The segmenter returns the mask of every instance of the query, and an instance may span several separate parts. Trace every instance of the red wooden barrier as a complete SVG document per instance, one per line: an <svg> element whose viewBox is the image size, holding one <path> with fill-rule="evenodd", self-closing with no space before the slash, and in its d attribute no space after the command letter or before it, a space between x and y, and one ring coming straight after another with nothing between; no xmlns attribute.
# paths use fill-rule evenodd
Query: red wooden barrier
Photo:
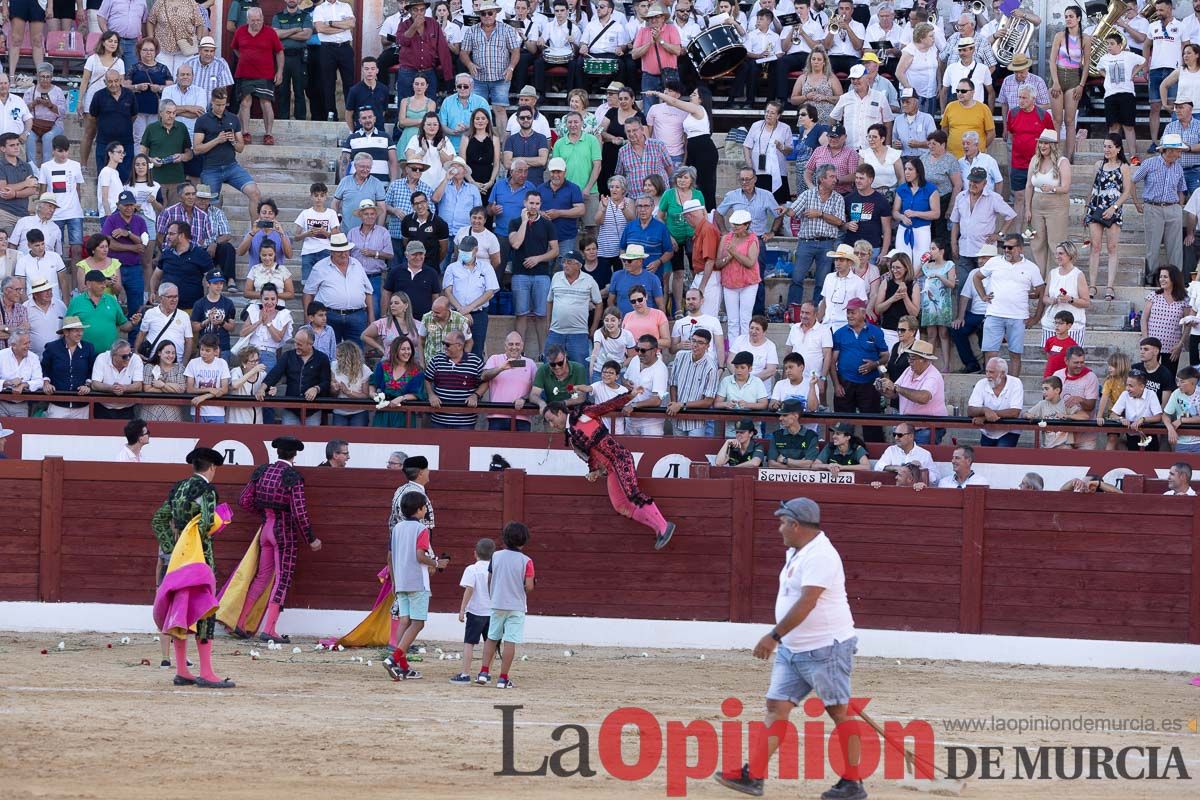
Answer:
<svg viewBox="0 0 1200 800"><path fill-rule="evenodd" d="M1053 492L911 490L857 486L803 486L758 482L748 474L706 479L643 479L644 486L680 529L667 552L654 553L650 532L611 511L605 486L567 477L441 470L428 486L437 517L433 547L454 557L450 568L432 578L434 610L456 612L460 600L459 577L481 535L498 539L504 522L520 518L533 532L527 551L538 567L539 583L529 605L535 614L770 622L784 552L774 512L780 501L803 493L821 504L823 526L842 554L856 622L867 628L1200 643L1200 518L1195 497L1147 504L1145 495L1081 495ZM8 513L0 535L0 600L148 603L152 598L156 547L148 520L186 466L100 464L47 459L43 462L0 461L0 499ZM324 548L318 554L304 550L290 602L298 607L366 609L377 592L376 573L385 562L388 538L386 524L397 475L391 471L305 468L310 508ZM220 579L234 567L254 534L259 520L239 510L215 544ZM223 500L235 505L250 467L222 467L216 483Z"/></svg>

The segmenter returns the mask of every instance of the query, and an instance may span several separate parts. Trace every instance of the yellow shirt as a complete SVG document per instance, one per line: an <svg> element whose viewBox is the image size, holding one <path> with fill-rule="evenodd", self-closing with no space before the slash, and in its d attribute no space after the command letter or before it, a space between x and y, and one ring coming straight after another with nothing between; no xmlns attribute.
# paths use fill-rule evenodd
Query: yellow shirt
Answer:
<svg viewBox="0 0 1200 800"><path fill-rule="evenodd" d="M108 267L99 270L110 281L106 291L109 295L117 296L112 284L112 280L119 272L121 264L116 258L110 260ZM85 273L93 269L97 269L87 258L76 263L76 267L80 270Z"/></svg>
<svg viewBox="0 0 1200 800"><path fill-rule="evenodd" d="M986 136L988 132L994 132L994 123L991 110L987 105L981 102L975 102L969 109L956 101L948 104L942 116L941 127L946 130L949 140L946 148L957 158L961 159L964 154L962 144L962 135L969 131L978 132L980 141L980 149L986 152L987 148Z"/></svg>

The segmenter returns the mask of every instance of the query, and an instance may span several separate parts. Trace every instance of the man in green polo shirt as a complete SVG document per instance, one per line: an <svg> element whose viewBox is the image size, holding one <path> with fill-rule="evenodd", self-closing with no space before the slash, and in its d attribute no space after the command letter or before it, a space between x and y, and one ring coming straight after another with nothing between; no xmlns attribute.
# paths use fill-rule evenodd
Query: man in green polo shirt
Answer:
<svg viewBox="0 0 1200 800"><path fill-rule="evenodd" d="M86 325L84 339L94 347L97 353L107 352L121 332L128 332L141 322L141 311L137 312L130 319L126 318L116 297L106 292L108 280L100 270L89 270L85 276L85 292L75 296L69 304L66 316L77 316Z"/></svg>
<svg viewBox="0 0 1200 800"><path fill-rule="evenodd" d="M534 377L530 398L542 411L549 402L563 402L570 406L584 402L589 385L586 369L583 364L569 360L566 349L562 345L552 344L547 347L545 355L545 363L540 365Z"/></svg>
<svg viewBox="0 0 1200 800"><path fill-rule="evenodd" d="M794 398L783 401L779 411L781 427L772 433L770 444L767 466L774 468L786 468L799 469L810 468L813 461L818 455L818 437L815 432L801 426L800 419L805 406Z"/></svg>
<svg viewBox="0 0 1200 800"><path fill-rule="evenodd" d="M568 135L556 142L553 151L553 157L563 158L566 162L566 180L580 187L585 201L585 211L584 224L590 225L594 219L598 204L598 190L596 183L601 168L601 146L594 135L582 132L582 117L579 112L572 111L567 114Z"/></svg>
<svg viewBox="0 0 1200 800"><path fill-rule="evenodd" d="M171 100L161 100L159 111L159 120L148 125L141 139L141 152L151 159L154 180L161 184L167 205L173 203L177 186L185 180L183 163L193 158L187 127L176 122L176 104Z"/></svg>

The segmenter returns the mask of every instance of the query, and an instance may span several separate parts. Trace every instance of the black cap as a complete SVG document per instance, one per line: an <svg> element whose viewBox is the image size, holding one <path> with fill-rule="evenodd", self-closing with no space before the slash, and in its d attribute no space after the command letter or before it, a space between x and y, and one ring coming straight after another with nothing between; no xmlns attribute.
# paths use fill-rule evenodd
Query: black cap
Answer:
<svg viewBox="0 0 1200 800"><path fill-rule="evenodd" d="M735 425L735 431L739 432L744 431L753 433L757 431L754 421L750 419L741 419Z"/></svg>
<svg viewBox="0 0 1200 800"><path fill-rule="evenodd" d="M754 361L753 355L748 351L739 351L733 358L731 363L734 365L753 365Z"/></svg>
<svg viewBox="0 0 1200 800"><path fill-rule="evenodd" d="M844 136L847 134L845 126L839 123L831 125L828 134L829 137L837 137Z"/></svg>
<svg viewBox="0 0 1200 800"><path fill-rule="evenodd" d="M226 282L226 279L220 269L213 269L206 273L205 280L207 283Z"/></svg>
<svg viewBox="0 0 1200 800"><path fill-rule="evenodd" d="M117 205L138 204L135 195L130 191L122 191L119 195L117 201Z"/></svg>
<svg viewBox="0 0 1200 800"><path fill-rule="evenodd" d="M792 399L788 399L783 401L778 411L779 415L793 414L802 414L805 410L805 406L800 400Z"/></svg>
<svg viewBox="0 0 1200 800"><path fill-rule="evenodd" d="M830 430L848 435L854 435L854 426L846 422L841 422L831 426Z"/></svg>
<svg viewBox="0 0 1200 800"><path fill-rule="evenodd" d="M101 270L91 269L85 275L85 282L95 282L104 283L108 281L108 279Z"/></svg>
<svg viewBox="0 0 1200 800"><path fill-rule="evenodd" d="M423 456L417 455L408 457L403 463L402 468L406 470L409 469L429 469L429 464L428 459Z"/></svg>
<svg viewBox="0 0 1200 800"><path fill-rule="evenodd" d="M300 440L294 437L285 435L275 438L271 443L271 447L277 450L289 450L297 452L302 452L305 448L304 443Z"/></svg>
<svg viewBox="0 0 1200 800"><path fill-rule="evenodd" d="M968 180L975 182L988 180L988 173L983 167L973 167L968 174Z"/></svg>
<svg viewBox="0 0 1200 800"><path fill-rule="evenodd" d="M564 262L569 260L577 262L582 265L585 262L583 257L577 250L568 251L567 253L560 258Z"/></svg>
<svg viewBox="0 0 1200 800"><path fill-rule="evenodd" d="M489 471L502 471L511 468L511 464L502 456L499 454L493 454L489 466Z"/></svg>
<svg viewBox="0 0 1200 800"><path fill-rule="evenodd" d="M224 464L224 456L219 452L211 448L203 447L197 447L190 452L186 457L186 463L193 466L197 460L203 460L219 467Z"/></svg>

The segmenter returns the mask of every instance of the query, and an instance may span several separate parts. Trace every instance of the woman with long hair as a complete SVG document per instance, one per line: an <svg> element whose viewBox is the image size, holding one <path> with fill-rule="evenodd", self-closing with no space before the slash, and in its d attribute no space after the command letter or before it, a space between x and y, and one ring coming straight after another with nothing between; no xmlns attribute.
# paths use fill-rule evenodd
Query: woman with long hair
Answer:
<svg viewBox="0 0 1200 800"><path fill-rule="evenodd" d="M124 161L127 152L124 144L118 140L107 144L105 166L98 172L96 190L97 206L101 217L106 218L115 212L118 198L124 186L119 170Z"/></svg>
<svg viewBox="0 0 1200 800"><path fill-rule="evenodd" d="M395 338L407 338L415 348L414 360L419 367L423 367L423 352L420 345L426 333L424 325L413 317L411 301L407 293L399 291L391 295L386 313L365 329L361 336L361 340L370 352L377 352L383 355L390 352Z"/></svg>
<svg viewBox="0 0 1200 800"><path fill-rule="evenodd" d="M1046 309L1041 319L1042 341L1044 345L1048 339L1055 335L1055 315L1061 311L1069 311L1074 319L1068 335L1080 346L1085 346L1086 314L1091 302L1086 276L1074 265L1078 255L1078 247L1072 241L1062 241L1055 247L1056 268L1048 271L1041 301Z"/></svg>
<svg viewBox="0 0 1200 800"><path fill-rule="evenodd" d="M1058 134L1044 130L1037 142L1036 149L1029 165L1027 185L1024 194L1024 223L1034 231L1030 259L1045 271L1051 263L1052 243L1068 240L1069 208L1072 174L1071 165L1068 158L1059 154Z"/></svg>
<svg viewBox="0 0 1200 800"><path fill-rule="evenodd" d="M86 165L90 157L93 142L95 137L94 120L91 120L90 109L91 102L95 95L105 89L105 76L110 69L125 75L127 66L121 57L120 40L116 31L109 30L104 32L96 43L93 53L88 56L84 66L80 82L81 92L77 111L84 125L84 137L80 145L80 163ZM90 138L88 135L89 121L91 123ZM16 59L10 59L11 64L15 66Z"/></svg>
<svg viewBox="0 0 1200 800"><path fill-rule="evenodd" d="M664 287L672 297L676 311L675 319L682 319L685 260L686 255L690 253L693 231L687 220L683 218L682 209L685 203L693 199L704 202L705 198L696 187L697 170L688 166L681 166L676 168L671 177L671 187L662 196L658 204L658 215L667 225L669 233L676 243L669 275L669 287Z"/></svg>
<svg viewBox="0 0 1200 800"><path fill-rule="evenodd" d="M236 356L238 364L230 370L229 394L246 397L254 397L260 387L267 372L267 367L261 362L261 353L251 344L240 349ZM270 413L273 409L266 409L256 403L237 403L226 407L226 424L263 424L274 419Z"/></svg>
<svg viewBox="0 0 1200 800"><path fill-rule="evenodd" d="M277 299L281 308L285 301L295 298L295 291L291 272L285 265L280 263L278 249L272 239L266 238L259 245L257 263L253 263L246 276L243 293L248 300L260 299L261 293L268 283L273 285L277 291Z"/></svg>
<svg viewBox="0 0 1200 800"><path fill-rule="evenodd" d="M1175 97L1182 98L1187 97L1195 99L1200 96L1200 44L1191 41L1183 45L1181 53L1182 64L1173 71L1160 83L1160 95L1159 99L1169 112L1173 111L1174 104L1168 100L1169 87L1176 86Z"/></svg>
<svg viewBox="0 0 1200 800"><path fill-rule="evenodd" d="M831 111L843 92L841 83L833 74L828 56L823 47L815 47L810 54L803 71L796 79L789 99L793 105L800 106L811 104L817 108L819 121L829 120Z"/></svg>
<svg viewBox="0 0 1200 800"><path fill-rule="evenodd" d="M732 230L721 238L715 266L721 270L721 281L728 327L728 336L731 341L747 333L758 285L762 281L758 264L759 246L758 237L749 231L751 219L749 212L740 208L730 215L729 222Z"/></svg>
<svg viewBox="0 0 1200 800"><path fill-rule="evenodd" d="M1096 407L1096 420L1106 419L1108 413L1126 387L1126 381L1131 371L1132 364L1129 355L1119 350L1111 353L1107 360L1107 371L1102 383L1099 401ZM1105 450L1117 450L1120 434L1111 433L1106 435Z"/></svg>
<svg viewBox="0 0 1200 800"><path fill-rule="evenodd" d="M478 188L481 196L486 198L497 178L500 166L500 142L493 130L490 114L484 109L476 109L472 114L469 134L462 137L459 154L467 163L469 169L467 179Z"/></svg>
<svg viewBox="0 0 1200 800"><path fill-rule="evenodd" d="M268 282L262 286L260 294L260 303L252 303L246 307L247 321L243 324L241 332L242 340L245 344L251 344L258 348L262 362L269 370L275 366L280 348L291 338L293 325L291 312L278 306L279 297L276 285Z"/></svg>
<svg viewBox="0 0 1200 800"><path fill-rule="evenodd" d="M941 216L940 196L935 185L926 180L923 162L917 158L904 158L903 175L904 183L897 188L893 202L893 219L898 223L894 247L908 254L912 262L916 263L928 252L932 236L931 222Z"/></svg>
<svg viewBox="0 0 1200 800"><path fill-rule="evenodd" d="M912 43L903 48L896 70L896 78L902 87L913 88L918 100L918 109L936 117L940 115L938 96L938 76L939 62L933 27L930 23L919 23L912 29Z"/></svg>
<svg viewBox="0 0 1200 800"><path fill-rule="evenodd" d="M437 114L437 103L426 95L428 88L428 81L423 75L416 75L413 80L412 87L413 95L401 99L395 129L400 131L396 141L397 153L405 153L409 145L419 132L428 114Z"/></svg>
<svg viewBox="0 0 1200 800"><path fill-rule="evenodd" d="M621 237L627 224L636 217L635 203L628 197L628 182L624 176L614 175L607 182L608 193L600 197L600 206L593 221L597 228L598 257L606 266L610 274L620 267L619 257Z"/></svg>
<svg viewBox="0 0 1200 800"><path fill-rule="evenodd" d="M130 178L123 188L133 193L138 205L138 212L146 223L148 235L153 242L156 237L156 221L164 206L162 195L162 186L153 177L149 157L140 153L133 158Z"/></svg>
<svg viewBox="0 0 1200 800"><path fill-rule="evenodd" d="M626 142L625 124L631 119L638 119L644 126L645 117L634 101L634 91L627 87L622 87L617 94L617 106L609 109L603 122L604 127L601 134L602 152L602 165L598 180L599 186L608 186L608 179L614 175L619 151Z"/></svg>
<svg viewBox="0 0 1200 800"><path fill-rule="evenodd" d="M1077 5L1070 5L1063 12L1064 29L1054 35L1049 52L1054 60L1054 67L1050 70L1051 84L1050 89L1055 139L1057 144L1060 128L1065 124L1066 132L1065 157L1069 163L1073 156L1076 146L1076 113L1086 82L1086 72L1089 62L1092 37L1084 34L1081 27L1083 12Z"/></svg>
<svg viewBox="0 0 1200 800"><path fill-rule="evenodd" d="M950 327L955 317L955 288L957 281L956 264L946 258L947 249L943 241L938 240L930 243L929 259L921 264L918 278L920 287L920 322L926 331L926 339L940 346L942 364L948 364L950 351Z"/></svg>
<svg viewBox="0 0 1200 800"><path fill-rule="evenodd" d="M182 393L186 390L185 367L180 361L176 346L173 341L164 337L148 360L144 363L143 391L149 393ZM139 416L146 421L173 422L185 421L184 405L142 404L139 408Z"/></svg>
<svg viewBox="0 0 1200 800"><path fill-rule="evenodd" d="M765 189L773 194L777 203L783 204L787 202L791 194L786 158L792 151L793 134L791 128L780 120L784 104L775 100L769 100L765 107L764 118L753 123L748 132L743 147L745 165L756 172L757 187Z"/></svg>
<svg viewBox="0 0 1200 800"><path fill-rule="evenodd" d="M435 188L441 184L446 174L446 165L454 158L456 154L437 114L429 111L423 118L420 131L407 146L406 155L407 160L426 164L428 168L422 177L428 186Z"/></svg>
<svg viewBox="0 0 1200 800"><path fill-rule="evenodd" d="M1162 360L1173 374L1177 371L1183 340L1182 318L1192 313L1185 288L1182 272L1175 265L1160 265L1153 276L1155 289L1146 296L1141 322L1141 333L1143 337L1157 337L1162 344L1161 353Z"/></svg>
<svg viewBox="0 0 1200 800"><path fill-rule="evenodd" d="M464 26L453 20L453 11L448 0L438 0L433 5L433 15L445 38L449 49L453 57L457 60L465 31Z"/></svg>
<svg viewBox="0 0 1200 800"><path fill-rule="evenodd" d="M398 336L392 340L387 357L378 361L371 379L371 386L375 391L383 394L386 405L376 410L372 427L408 428L414 425L411 415L401 408L405 402L422 402L426 399L423 371L417 362L415 354L420 352L406 336Z"/></svg>
<svg viewBox="0 0 1200 800"><path fill-rule="evenodd" d="M1119 249L1122 218L1122 207L1133 198L1132 170L1123 148L1121 136L1117 134L1108 134L1103 144L1102 157L1095 165L1096 169L1086 215L1090 236L1090 244L1088 274L1091 296L1095 297L1102 239L1107 247L1108 260L1104 299L1110 301L1115 299L1115 279L1120 258Z"/></svg>
<svg viewBox="0 0 1200 800"><path fill-rule="evenodd" d="M819 146L827 144L827 135L830 129L829 125L818 123L819 112L814 104L807 103L798 110L796 130L799 140L796 150L795 169L798 189L803 189L805 185L803 176L808 162L814 150Z"/></svg>
<svg viewBox="0 0 1200 800"><path fill-rule="evenodd" d="M331 366L331 390L337 398L351 400L366 400L371 394L368 383L372 376L372 372L365 364L362 350L356 342L345 340L336 345L334 362ZM331 417L333 426L368 427L369 412L342 408L334 408Z"/></svg>
<svg viewBox="0 0 1200 800"><path fill-rule="evenodd" d="M879 319L878 326L884 332L885 342L889 347L893 346L899 338L898 328L902 317L908 315L917 316L920 312L920 302L910 260L906 253L897 253L891 258L889 269L885 279L881 281L875 292L874 307Z"/></svg>

